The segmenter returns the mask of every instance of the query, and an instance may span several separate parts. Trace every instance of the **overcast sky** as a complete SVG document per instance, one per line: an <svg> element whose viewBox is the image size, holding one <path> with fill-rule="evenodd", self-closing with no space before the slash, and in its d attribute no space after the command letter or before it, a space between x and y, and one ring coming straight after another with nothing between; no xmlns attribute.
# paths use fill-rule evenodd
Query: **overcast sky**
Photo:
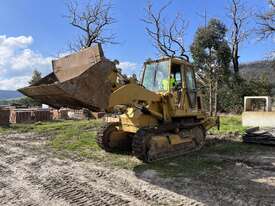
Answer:
<svg viewBox="0 0 275 206"><path fill-rule="evenodd" d="M26 85L31 76L33 69L40 70L44 76L51 71L51 61L54 57L67 52L68 43L77 37L79 31L69 25L68 21L64 16L66 12L65 0L2 0L0 7L0 89L7 89L14 90ZM134 72L139 73L142 64L145 59L157 57L156 52L144 31L145 24L141 20L144 16L144 10L147 0L113 0L113 8L112 13L118 22L111 26L110 30L117 35L117 40L120 44L103 46L106 57L112 59L118 59L121 63L124 73L130 74ZM171 18L178 12L182 12L184 18L188 23L186 34L184 38L187 51L194 37L195 30L204 24L204 19L199 16L207 10L207 19L214 17L220 18L230 28L230 23L227 17L228 10L226 10L229 0L174 0L165 13ZM275 46L274 39L259 42L252 29L250 40L246 42L241 46L240 57L240 62L246 62L264 59L270 51L274 50ZM266 0L251 0L246 3L254 10L263 10L267 8ZM153 0L153 4L157 6L165 4L168 0ZM251 28L256 26L255 19L251 19L249 25ZM79 2L85 2L85 0L79 0Z"/></svg>

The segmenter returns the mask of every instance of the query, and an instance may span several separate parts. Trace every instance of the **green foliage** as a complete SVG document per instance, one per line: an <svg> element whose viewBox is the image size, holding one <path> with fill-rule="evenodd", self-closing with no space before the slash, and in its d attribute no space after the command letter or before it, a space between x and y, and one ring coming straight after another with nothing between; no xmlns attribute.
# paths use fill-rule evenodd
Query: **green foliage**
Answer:
<svg viewBox="0 0 275 206"><path fill-rule="evenodd" d="M39 106L43 105L41 103L29 97L21 97L23 98L8 100L2 100L0 101L0 105L8 105L23 106L30 107ZM42 79L42 75L39 71L35 70L34 70L32 75L32 79L29 82L30 85L37 83L38 81Z"/></svg>
<svg viewBox="0 0 275 206"><path fill-rule="evenodd" d="M37 106L41 106L41 103L32 99L33 98L28 97L24 97L19 99L5 100L0 100L0 105L5 105L20 106L33 107Z"/></svg>
<svg viewBox="0 0 275 206"><path fill-rule="evenodd" d="M211 19L206 27L202 27L198 29L196 33L195 38L191 46L192 57L196 66L203 70L207 72L213 72L214 69L217 72L228 72L225 70L228 70L231 56L231 52L228 43L225 38L227 29L225 25L221 21L217 19Z"/></svg>
<svg viewBox="0 0 275 206"><path fill-rule="evenodd" d="M237 76L233 76L223 83L219 89L218 94L218 105L219 111L223 112L232 113L241 113L243 110L243 102L244 96L266 96L264 95L270 96L271 94L272 86L268 80L266 75L263 74L260 78L259 80L252 79L250 80L246 80L242 78Z"/></svg>
<svg viewBox="0 0 275 206"><path fill-rule="evenodd" d="M229 65L231 60L231 52L230 48L226 39L226 27L220 20L216 19L211 19L208 23L207 27L202 27L198 29L196 33L195 38L191 46L191 51L195 66L197 74L205 85L204 92L209 94L207 100L209 101L207 107L212 116L214 108L214 113L217 113L217 97L219 86L218 86L230 73L229 69Z"/></svg>
<svg viewBox="0 0 275 206"><path fill-rule="evenodd" d="M83 120L79 121L65 120L67 121L62 121L40 122L36 124L13 124L8 127L0 127L0 135L10 133L15 131L19 133L32 132L52 137L49 141L48 146L52 148L56 152L58 156L64 158L73 156L75 157L92 159L96 161L99 161L104 164L127 169L132 169L141 162L129 154L125 155L124 153L107 153L100 149L96 142L96 133L102 124L102 120Z"/></svg>
<svg viewBox="0 0 275 206"><path fill-rule="evenodd" d="M223 141L219 143L208 146L206 146L199 151L186 155L174 158L159 161L148 164L143 164L136 166L135 170L140 173L147 170L153 170L157 172L160 176L165 178L178 177L194 177L203 176L207 177L209 174L214 173L221 171L226 168L227 162L215 157L216 155L236 157L240 158L243 154L244 156L261 152L274 151L274 148L261 145L245 144L238 141L229 140L227 141Z"/></svg>
<svg viewBox="0 0 275 206"><path fill-rule="evenodd" d="M0 105L6 105L21 106L28 107L41 106L41 103L29 97L21 97L23 98L12 99L4 100L0 100ZM42 80L42 75L39 71L35 70L33 72L32 78L29 82L30 85L37 83L41 78Z"/></svg>
<svg viewBox="0 0 275 206"><path fill-rule="evenodd" d="M220 116L220 130L219 130L216 128L212 128L210 131L211 134L218 134L216 135L224 134L233 133L243 134L245 131L246 127L243 127L242 124L241 120L241 116L237 115L229 115L225 116Z"/></svg>
<svg viewBox="0 0 275 206"><path fill-rule="evenodd" d="M212 113L212 107L217 104L218 111L230 113L239 113L243 111L243 100L244 96L255 96L272 95L272 86L269 81L273 81L271 77L264 74L256 75L249 79L245 79L236 74L232 74L229 69L229 65L231 60L231 52L225 37L227 30L225 25L217 19L211 19L206 27L199 28L196 33L195 39L191 46L191 51L194 63L198 69L197 73L207 86L202 90L206 95L204 103L205 103L205 108L209 108L209 112ZM216 93L217 91L217 102L213 102Z"/></svg>
<svg viewBox="0 0 275 206"><path fill-rule="evenodd" d="M12 100L0 100L0 105L9 105L11 101L14 101Z"/></svg>
<svg viewBox="0 0 275 206"><path fill-rule="evenodd" d="M97 128L101 125L101 121L99 120L87 121L89 120L78 121L74 121L70 120L64 121L60 120L60 121L40 122L33 124L12 124L8 127L2 128L2 130L0 130L0 133L7 132L15 131L20 132L35 132L41 134L52 135L56 135L63 134L67 129L74 128L74 127L81 128L81 130L88 130L91 128Z"/></svg>
<svg viewBox="0 0 275 206"><path fill-rule="evenodd" d="M29 82L30 85L37 83L38 81L42 79L42 75L41 72L40 72L36 70L34 70L32 76L32 78Z"/></svg>
<svg viewBox="0 0 275 206"><path fill-rule="evenodd" d="M41 106L41 103L29 97L25 97L23 98L22 98L18 100L17 99L14 103L16 106L16 104L25 106L30 107L37 106Z"/></svg>
<svg viewBox="0 0 275 206"><path fill-rule="evenodd" d="M211 171L212 172L214 172L218 168L222 168L224 164L225 163L220 160L216 160L210 159L203 157L203 155L202 151L199 151L192 154L190 154L178 157L168 159L154 162L149 164L145 164L139 165L135 168L136 172L140 173L147 170L153 170L157 172L160 176L164 178L173 177L194 177L200 175L206 174Z"/></svg>

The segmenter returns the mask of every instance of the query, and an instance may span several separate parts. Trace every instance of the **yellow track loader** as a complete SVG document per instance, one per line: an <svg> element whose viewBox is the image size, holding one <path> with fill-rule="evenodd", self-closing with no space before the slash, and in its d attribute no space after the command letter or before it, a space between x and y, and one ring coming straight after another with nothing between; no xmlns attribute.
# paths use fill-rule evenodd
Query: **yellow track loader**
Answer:
<svg viewBox="0 0 275 206"><path fill-rule="evenodd" d="M121 74L115 63L105 58L99 44L94 48L85 49L77 53L60 59L53 62L53 72L50 79L47 77L34 85L18 90L26 95L57 108L63 106L78 108L84 107L98 111L107 111L104 124L97 134L97 142L100 147L108 152L124 150L131 150L133 154L142 161L149 162L161 159L184 154L200 149L204 144L207 130L219 124L218 117L210 117L203 111L202 104L202 98L198 93L195 75L193 67L188 61L180 58L162 58L158 60L145 62L142 77L139 83L135 78L128 78Z"/></svg>

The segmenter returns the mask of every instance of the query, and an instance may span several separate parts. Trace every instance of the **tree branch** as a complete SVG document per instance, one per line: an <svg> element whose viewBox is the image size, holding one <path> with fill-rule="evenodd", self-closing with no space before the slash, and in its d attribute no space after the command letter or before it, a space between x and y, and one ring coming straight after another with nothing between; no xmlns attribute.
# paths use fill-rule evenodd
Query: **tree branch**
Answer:
<svg viewBox="0 0 275 206"><path fill-rule="evenodd" d="M110 12L112 7L111 3L104 4L104 0L98 0L92 4L91 0L85 5L83 9L80 9L78 5L77 0L71 0L67 6L68 8L68 13L65 17L69 19L71 25L76 28L80 30L82 33L75 42L70 44L69 46L71 50L77 51L82 48L86 48L91 46L96 43L100 43L104 44L109 43L113 44L118 42L114 41L116 35L112 34L107 35L106 28L117 21L111 16Z"/></svg>
<svg viewBox="0 0 275 206"><path fill-rule="evenodd" d="M261 13L257 14L257 18L258 20L257 24L259 25L259 28L257 32L261 39L266 39L273 36L275 31L275 1L271 0L268 1L269 8L270 6L270 11L266 11L265 13Z"/></svg>
<svg viewBox="0 0 275 206"><path fill-rule="evenodd" d="M171 3L171 1L166 4L162 7L156 12L153 11L153 5L149 0L147 7L145 11L147 16L141 20L147 24L145 28L147 35L152 39L154 47L157 48L160 54L170 57L176 57L174 56L184 57L188 60L188 55L185 55L185 50L183 42L184 33L186 28L186 25L180 14L177 15L173 21L169 24L167 23L165 18L161 17L164 11Z"/></svg>

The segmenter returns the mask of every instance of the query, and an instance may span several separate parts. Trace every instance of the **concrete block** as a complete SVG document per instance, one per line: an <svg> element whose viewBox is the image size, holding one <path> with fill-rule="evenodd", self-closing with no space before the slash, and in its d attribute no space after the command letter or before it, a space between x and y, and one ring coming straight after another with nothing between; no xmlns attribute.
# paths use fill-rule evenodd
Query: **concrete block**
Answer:
<svg viewBox="0 0 275 206"><path fill-rule="evenodd" d="M243 112L242 117L242 124L243 126L256 127L275 127L275 111L270 111L272 112Z"/></svg>

